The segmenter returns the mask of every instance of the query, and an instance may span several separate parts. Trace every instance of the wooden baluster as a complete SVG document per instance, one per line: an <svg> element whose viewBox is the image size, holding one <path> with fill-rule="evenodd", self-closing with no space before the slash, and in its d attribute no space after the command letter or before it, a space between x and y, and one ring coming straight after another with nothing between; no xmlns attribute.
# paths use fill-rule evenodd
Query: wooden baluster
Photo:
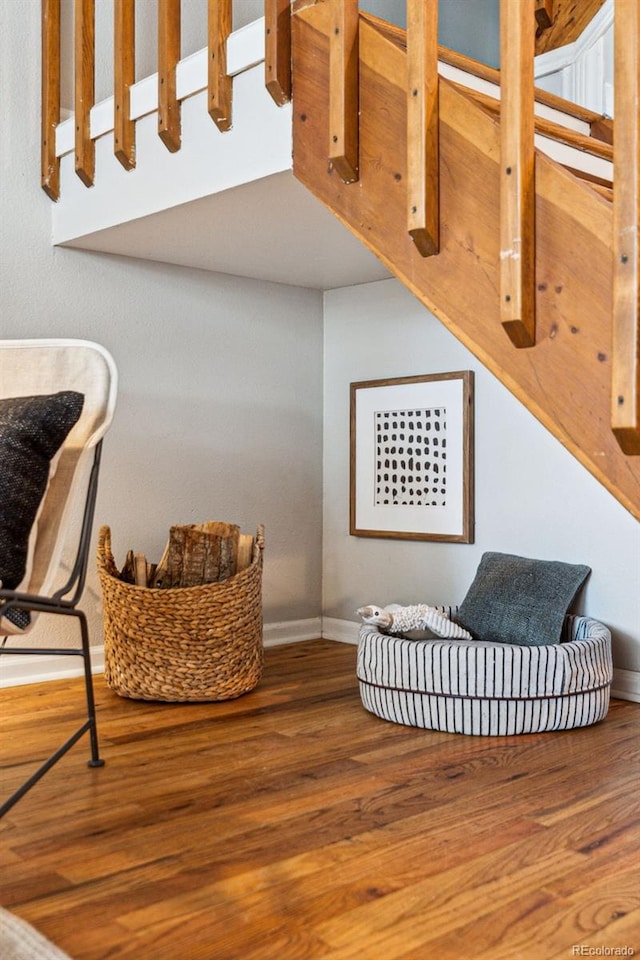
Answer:
<svg viewBox="0 0 640 960"><path fill-rule="evenodd" d="M87 187L93 186L95 170L95 146L91 137L90 124L90 117L95 95L95 13L94 0L75 0L74 11L74 50L75 64L74 68L75 158L75 172Z"/></svg>
<svg viewBox="0 0 640 960"><path fill-rule="evenodd" d="M407 52L408 74L407 129L407 161L408 231L421 255L425 257L437 253L439 248L439 119L438 94L438 0L407 0Z"/></svg>
<svg viewBox="0 0 640 960"><path fill-rule="evenodd" d="M358 41L359 21L358 0L332 0L331 7L332 27L330 37L329 96L329 159L337 173L346 184L358 180Z"/></svg>
<svg viewBox="0 0 640 960"><path fill-rule="evenodd" d="M42 0L41 15L42 62L41 125L41 186L50 198L55 201L59 199L60 185L60 161L56 154L56 129L60 119L60 99L61 79L60 56L60 0Z"/></svg>
<svg viewBox="0 0 640 960"><path fill-rule="evenodd" d="M291 5L290 0L265 0L265 80L266 88L276 104L280 106L291 100Z"/></svg>
<svg viewBox="0 0 640 960"><path fill-rule="evenodd" d="M181 145L181 121L180 104L177 98L176 73L181 51L181 33L180 0L158 0L158 135L170 153L178 151Z"/></svg>
<svg viewBox="0 0 640 960"><path fill-rule="evenodd" d="M135 83L135 0L114 0L114 154L125 169L129 170L135 167L135 123L130 117L130 87Z"/></svg>
<svg viewBox="0 0 640 960"><path fill-rule="evenodd" d="M534 138L534 66L535 22L533 0L501 0L501 162L500 182L501 260L500 296L502 322L515 347L527 347L535 344L535 161Z"/></svg>
<svg viewBox="0 0 640 960"><path fill-rule="evenodd" d="M614 263L613 286L614 291L612 353L612 427L622 449L628 454L640 454L640 342L639 319L640 248L639 241L640 193L640 15L637 0L616 0L614 35L614 88L615 104L613 236Z"/></svg>
<svg viewBox="0 0 640 960"><path fill-rule="evenodd" d="M230 34L233 14L231 0L209 0L209 93L209 114L218 129L223 133L231 127L231 117L232 79L227 74L227 40Z"/></svg>

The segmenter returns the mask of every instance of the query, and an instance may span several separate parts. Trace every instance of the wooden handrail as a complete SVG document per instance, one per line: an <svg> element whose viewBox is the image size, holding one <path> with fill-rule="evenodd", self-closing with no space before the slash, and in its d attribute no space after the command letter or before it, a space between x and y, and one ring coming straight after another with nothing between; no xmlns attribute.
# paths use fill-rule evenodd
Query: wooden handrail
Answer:
<svg viewBox="0 0 640 960"><path fill-rule="evenodd" d="M42 20L42 64L41 139L41 186L52 200L57 201L59 197L60 183L60 161L56 154L56 129L60 120L60 98L61 78L60 55L60 0L42 0L41 16Z"/></svg>
<svg viewBox="0 0 640 960"><path fill-rule="evenodd" d="M228 131L232 123L232 78L227 75L227 41L232 29L232 0L208 0L208 112L221 133Z"/></svg>
<svg viewBox="0 0 640 960"><path fill-rule="evenodd" d="M612 428L624 453L640 455L640 341L639 320L640 246L638 232L640 213L640 15L637 0L616 0L614 35L615 65L615 104L616 132L614 148L614 169L615 173L613 213L614 233L614 288L612 354Z"/></svg>
<svg viewBox="0 0 640 960"><path fill-rule="evenodd" d="M534 87L534 98L536 104L557 111L589 125L591 136L609 143L613 143L612 128L612 121L589 109L538 87ZM442 46L438 49L440 61L496 86L500 87L500 71Z"/></svg>
<svg viewBox="0 0 640 960"><path fill-rule="evenodd" d="M535 133L565 144L599 159L613 162L614 153L612 144L602 139L580 133L572 129L542 117L534 116L534 123ZM451 80L447 81L464 95L472 99L498 119L501 111L500 100Z"/></svg>
<svg viewBox="0 0 640 960"><path fill-rule="evenodd" d="M135 123L130 117L130 88L135 81L135 0L115 0L114 5L114 154L125 169L129 170L135 167Z"/></svg>
<svg viewBox="0 0 640 960"><path fill-rule="evenodd" d="M75 172L87 187L93 186L95 169L95 146L90 134L90 113L94 103L95 92L94 85L95 63L95 9L94 0L76 0L74 7L74 104L75 126Z"/></svg>
<svg viewBox="0 0 640 960"><path fill-rule="evenodd" d="M407 165L408 231L421 255L430 256L439 251L439 139L438 76L438 0L407 0Z"/></svg>
<svg viewBox="0 0 640 960"><path fill-rule="evenodd" d="M180 103L177 98L176 76L181 50L180 0L158 0L158 135L170 153L178 151L181 145L181 114Z"/></svg>
<svg viewBox="0 0 640 960"><path fill-rule="evenodd" d="M564 113L590 125L593 136L612 143L611 122L594 111L535 86L534 93L536 103ZM437 58L442 62L480 79L499 87L500 83L500 71L465 55L440 45ZM361 11L360 18L365 21L402 49L406 49L406 30L365 11Z"/></svg>
<svg viewBox="0 0 640 960"><path fill-rule="evenodd" d="M501 259L500 312L502 324L516 347L529 347L535 343L535 180L533 55L535 38L533 0L501 0L501 121L500 125L501 157L500 192L501 216L500 255Z"/></svg>
<svg viewBox="0 0 640 960"><path fill-rule="evenodd" d="M267 90L276 104L280 106L291 100L291 5L290 0L265 0L265 83Z"/></svg>
<svg viewBox="0 0 640 960"><path fill-rule="evenodd" d="M358 0L330 0L332 24L329 47L329 159L337 173L346 184L358 180L358 39L359 21Z"/></svg>

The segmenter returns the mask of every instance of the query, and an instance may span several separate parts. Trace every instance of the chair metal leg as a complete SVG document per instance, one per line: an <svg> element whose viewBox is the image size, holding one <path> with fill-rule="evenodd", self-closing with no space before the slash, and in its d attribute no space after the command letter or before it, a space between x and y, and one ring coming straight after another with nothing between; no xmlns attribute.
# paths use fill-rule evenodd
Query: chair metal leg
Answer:
<svg viewBox="0 0 640 960"><path fill-rule="evenodd" d="M90 728L88 720L53 754L39 767L37 771L14 792L0 807L0 818L43 777L54 764L58 762L81 737ZM102 760L98 765L105 764Z"/></svg>
<svg viewBox="0 0 640 960"><path fill-rule="evenodd" d="M4 648L0 651L3 655L14 654L51 654L79 655L83 658L86 701L87 718L77 730L0 806L0 817L1 819L74 745L86 732L90 733L91 757L87 763L88 767L101 767L106 763L99 755L99 749L90 655L88 628L86 616L82 610L62 606L52 609L49 605L48 612L56 612L74 616L79 619L82 644L80 648L59 649L54 651L50 648L39 648L37 653L34 648Z"/></svg>
<svg viewBox="0 0 640 960"><path fill-rule="evenodd" d="M97 722L91 668L88 628L86 616L82 610L74 610L80 622L84 668L85 686L91 749L91 758L88 762L88 767L103 767L106 761L99 756L99 747L97 729Z"/></svg>

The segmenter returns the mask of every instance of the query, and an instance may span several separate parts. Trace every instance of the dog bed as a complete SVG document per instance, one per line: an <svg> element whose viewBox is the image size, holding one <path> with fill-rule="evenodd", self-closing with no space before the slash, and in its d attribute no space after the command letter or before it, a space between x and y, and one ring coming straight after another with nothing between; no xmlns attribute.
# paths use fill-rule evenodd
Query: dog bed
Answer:
<svg viewBox="0 0 640 960"><path fill-rule="evenodd" d="M452 733L495 736L565 730L594 724L605 717L608 709L613 670L610 631L602 624L588 617L568 615L563 619L562 642L537 646L437 638L417 640L383 634L374 626L363 624L360 629L357 663L357 674L363 706L378 717L397 723ZM440 608L448 617L455 616L457 608Z"/></svg>

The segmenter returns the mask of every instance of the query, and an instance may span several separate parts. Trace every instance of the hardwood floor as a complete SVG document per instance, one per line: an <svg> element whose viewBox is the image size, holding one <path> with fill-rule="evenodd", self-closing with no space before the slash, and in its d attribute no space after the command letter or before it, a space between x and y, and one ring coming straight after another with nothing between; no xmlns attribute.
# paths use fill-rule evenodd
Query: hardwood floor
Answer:
<svg viewBox="0 0 640 960"><path fill-rule="evenodd" d="M104 769L87 769L88 744L83 739L0 823L0 903L32 923L76 960L513 960L549 960L640 951L640 843L638 774L640 707L615 700L604 723L583 730L505 738L477 738L429 732L384 722L363 710L354 678L355 647L326 640L267 649L264 680L253 693L228 703L179 705L122 700L95 678ZM34 759L46 757L78 719L79 680L0 690L3 717L0 750L3 797L31 771Z"/></svg>

